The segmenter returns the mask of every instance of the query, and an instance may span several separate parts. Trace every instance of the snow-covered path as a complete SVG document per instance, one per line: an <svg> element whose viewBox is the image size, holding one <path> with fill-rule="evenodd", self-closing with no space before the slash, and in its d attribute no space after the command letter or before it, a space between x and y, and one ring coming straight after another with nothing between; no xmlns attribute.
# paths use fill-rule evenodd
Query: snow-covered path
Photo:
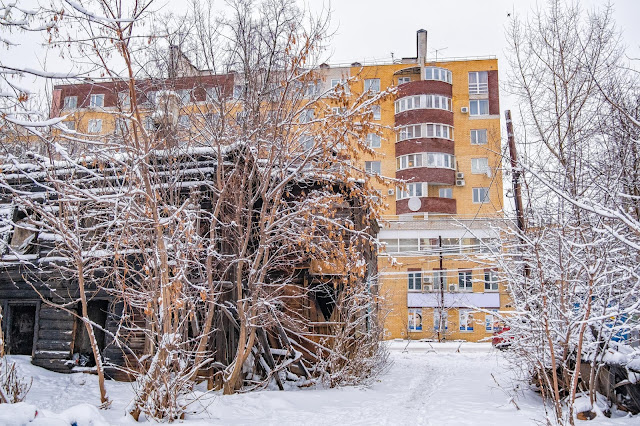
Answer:
<svg viewBox="0 0 640 426"><path fill-rule="evenodd" d="M256 420L259 424L295 425L306 424L395 425L409 423L425 425L464 425L533 424L531 417L532 410L517 411L504 391L499 388L490 376L492 372L498 381L504 380L506 386L511 386L511 377L500 354L484 344L462 344L459 354L455 352L459 344L435 344L433 350L428 344L412 342L404 352L405 342L393 342L391 357L393 364L388 372L368 388L355 387L330 390L305 390L298 392L263 392L219 398L210 409L214 423L227 424L248 424Z"/></svg>
<svg viewBox="0 0 640 426"><path fill-rule="evenodd" d="M510 400L511 391L517 383L502 353L483 343L455 343L397 342L390 343L392 366L369 387L348 387L336 389L295 389L287 392L265 391L226 396L216 392L204 394L201 407L194 404L189 408L194 412L184 421L188 426L201 425L318 425L327 426L350 425L398 425L405 424L428 425L506 425L511 426L544 424L544 411L538 395L530 390L517 393L516 402L520 410ZM65 375L46 371L30 364L27 357L10 357L18 361L22 374L33 376L33 386L26 400L41 412L37 419L37 425L51 425L54 418L63 420L54 424L68 425L74 421L80 426L127 425L138 424L125 415L125 409L133 395L131 384L108 381L107 388L113 403L110 409L101 411L94 408L100 401L95 377L84 374ZM590 426L611 425L624 426L638 423L636 418L599 418L589 422ZM0 423L22 424L10 407L0 404Z"/></svg>

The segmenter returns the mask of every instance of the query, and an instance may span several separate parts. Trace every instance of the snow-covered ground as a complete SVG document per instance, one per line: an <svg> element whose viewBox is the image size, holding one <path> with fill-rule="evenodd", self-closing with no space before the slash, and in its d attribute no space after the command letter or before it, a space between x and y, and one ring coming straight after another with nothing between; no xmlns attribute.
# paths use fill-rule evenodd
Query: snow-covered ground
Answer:
<svg viewBox="0 0 640 426"><path fill-rule="evenodd" d="M520 384L515 401L511 401L512 391L517 384L514 372L508 366L501 353L486 343L438 343L394 341L390 343L392 364L387 372L368 387L348 387L337 389L310 388L284 392L270 390L229 396L212 393L205 394L191 407L194 412L184 421L190 426L209 424L232 425L256 424L267 425L387 425L406 424L437 425L521 425L536 424L544 419L543 407L537 394ZM95 407L99 402L96 377L86 374L64 375L47 371L31 365L28 357L8 357L18 362L21 373L33 377L33 385L25 404L14 406L0 405L0 424L24 424L35 409L39 412L35 422L29 424L95 426L136 423L125 415L125 409L134 394L130 383L107 382L109 395L114 401L110 409L98 411ZM635 425L639 423L639 417L619 417L610 419L600 416L588 425Z"/></svg>

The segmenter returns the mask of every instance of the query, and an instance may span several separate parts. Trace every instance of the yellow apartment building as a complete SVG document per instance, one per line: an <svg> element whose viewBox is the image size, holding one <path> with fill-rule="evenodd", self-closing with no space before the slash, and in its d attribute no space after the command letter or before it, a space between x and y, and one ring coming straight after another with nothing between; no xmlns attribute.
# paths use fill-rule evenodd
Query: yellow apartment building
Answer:
<svg viewBox="0 0 640 426"><path fill-rule="evenodd" d="M421 29L417 34L417 55L390 63L337 66L322 65L312 93L328 93L324 112L312 111L307 118L317 117L333 107L339 113L331 95L332 88L343 85L352 98L388 90L395 93L372 105L372 121L377 125L366 139L374 154L363 153L356 166L397 181L392 185L379 184L378 188L385 207L378 238L381 245L378 261L379 287L388 313L385 324L387 338L480 340L491 336L497 326L494 311L510 308L504 285L497 280L490 253L500 249L495 243L497 235L492 224L501 218L503 209L498 66L496 58L463 58L433 61L427 57L427 32ZM66 114L65 125L80 132L107 136L122 131L116 111L127 105L126 86L122 81L55 86L51 116ZM215 75L199 73L184 62L187 75L172 80L172 90L183 105L177 123L186 135L193 130L193 111L206 119L215 119L210 101L224 95L235 97L241 83L239 74ZM160 90L150 82L141 81L140 86L142 103L153 105ZM145 126L154 127L150 112L145 118Z"/></svg>

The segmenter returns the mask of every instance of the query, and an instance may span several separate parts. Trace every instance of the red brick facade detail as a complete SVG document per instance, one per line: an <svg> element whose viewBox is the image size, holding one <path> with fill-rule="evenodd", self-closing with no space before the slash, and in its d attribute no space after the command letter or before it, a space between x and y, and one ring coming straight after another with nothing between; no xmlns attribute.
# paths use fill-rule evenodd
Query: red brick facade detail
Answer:
<svg viewBox="0 0 640 426"><path fill-rule="evenodd" d="M453 113L445 110L431 109L417 109L413 110L405 111L395 115L395 125L398 126L422 123L439 123L453 126Z"/></svg>
<svg viewBox="0 0 640 426"><path fill-rule="evenodd" d="M415 81L403 84L398 87L398 92L397 99L408 96L426 94L437 94L452 97L452 85L445 82L429 80L422 80L420 81Z"/></svg>
<svg viewBox="0 0 640 426"><path fill-rule="evenodd" d="M168 90L192 90L191 97L191 102L201 102L206 100L206 88L215 87L221 87L222 93L227 96L232 95L234 77L232 73L225 75L214 75L190 77L183 77L171 80L142 80L136 81L137 96L138 105L146 101L145 93L149 91ZM88 108L90 104L90 94L104 94L104 108L116 107L118 102L118 93L128 91L128 84L124 81L112 81L110 82L101 82L55 86L53 90L57 90L61 93L57 105L52 105L51 112L62 110L64 98L68 96L77 96L77 108Z"/></svg>
<svg viewBox="0 0 640 426"><path fill-rule="evenodd" d="M398 200L396 202L396 211L397 215L411 213L429 213L452 214L456 214L457 210L456 205L456 200L454 199L434 197L420 197L421 203L421 207L417 212L411 211L408 207L408 199Z"/></svg>
<svg viewBox="0 0 640 426"><path fill-rule="evenodd" d="M420 167L418 168L414 168L402 170L396 172L396 178L404 180L408 180L414 182L424 182L448 185L455 185L455 171L450 169Z"/></svg>
<svg viewBox="0 0 640 426"><path fill-rule="evenodd" d="M438 138L420 138L416 139L413 139L397 142L395 146L396 150L396 156L422 152L438 152L450 154L454 155L454 148L455 144L454 141Z"/></svg>
<svg viewBox="0 0 640 426"><path fill-rule="evenodd" d="M498 73L497 69L492 71L488 71L488 84L489 106L489 115L500 115L499 96L499 90Z"/></svg>

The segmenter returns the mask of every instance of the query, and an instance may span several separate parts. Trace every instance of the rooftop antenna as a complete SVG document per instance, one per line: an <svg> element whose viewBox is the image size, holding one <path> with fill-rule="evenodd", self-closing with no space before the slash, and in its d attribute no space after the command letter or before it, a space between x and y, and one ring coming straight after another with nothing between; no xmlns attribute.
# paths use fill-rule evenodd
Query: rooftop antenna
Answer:
<svg viewBox="0 0 640 426"><path fill-rule="evenodd" d="M391 57L392 63L395 63L394 54L394 52L391 52Z"/></svg>
<svg viewBox="0 0 640 426"><path fill-rule="evenodd" d="M445 48L433 49L432 52L435 52L435 62L439 61L438 60L438 52L448 49L448 47L443 47Z"/></svg>

